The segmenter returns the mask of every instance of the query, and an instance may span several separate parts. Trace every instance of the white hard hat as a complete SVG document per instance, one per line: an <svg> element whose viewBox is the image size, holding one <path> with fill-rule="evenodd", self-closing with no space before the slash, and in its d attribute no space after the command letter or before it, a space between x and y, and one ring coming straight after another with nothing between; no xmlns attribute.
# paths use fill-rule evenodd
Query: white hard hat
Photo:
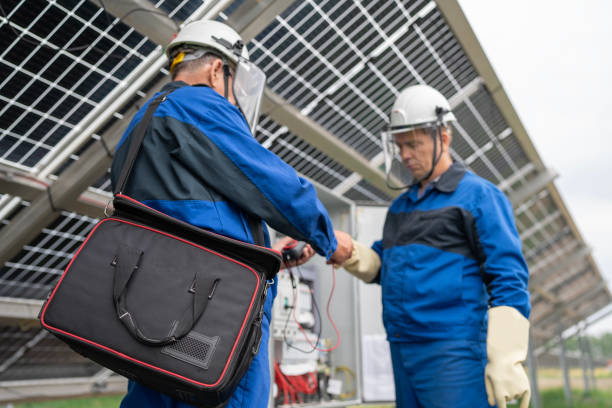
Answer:
<svg viewBox="0 0 612 408"><path fill-rule="evenodd" d="M192 45L198 47L209 49L217 52L235 64L237 64L239 56L247 60L249 57L248 52L239 34L233 29L227 25L217 21L209 20L198 20L190 23L184 26L173 40L167 46L166 53L169 59L173 58L173 51L179 47Z"/></svg>
<svg viewBox="0 0 612 408"><path fill-rule="evenodd" d="M414 85L402 90L396 100L393 106L390 117L390 129L392 133L426 127L437 126L456 120L455 116L451 111L449 103L443 95L433 88L427 85Z"/></svg>

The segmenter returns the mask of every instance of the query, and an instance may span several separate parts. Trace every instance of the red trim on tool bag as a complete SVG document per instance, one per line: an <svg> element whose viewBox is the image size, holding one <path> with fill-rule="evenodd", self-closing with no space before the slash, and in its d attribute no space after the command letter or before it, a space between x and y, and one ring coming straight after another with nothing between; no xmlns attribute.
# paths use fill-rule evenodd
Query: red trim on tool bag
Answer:
<svg viewBox="0 0 612 408"><path fill-rule="evenodd" d="M257 245L253 243L249 243L218 234L208 230L205 231L217 236L237 242L250 245L272 252L282 256L281 252L277 251L273 249ZM158 213L171 218L175 218L146 205L130 197L123 194L115 194L119 197L125 198ZM185 221L179 220L183 222Z"/></svg>
<svg viewBox="0 0 612 408"><path fill-rule="evenodd" d="M259 289L260 279L255 270L240 262L208 249L170 234L142 225L115 218L107 218L102 220L95 226L70 262L51 294L41 314L41 324L48 329L54 331L90 344L126 359L184 380L201 386L210 387L216 386L223 378L227 370L228 366L237 346L239 340L242 336L247 319L251 312L257 291ZM120 222L138 227L173 238L223 258L240 265L251 271L257 279L257 285L252 297L251 302L242 323L240 330L224 368L219 378L215 383L211 384L202 383L136 359L110 348L92 341L51 326L44 322L44 317L47 307L51 302L58 288L72 264L95 231L100 225L107 221L115 221Z"/></svg>

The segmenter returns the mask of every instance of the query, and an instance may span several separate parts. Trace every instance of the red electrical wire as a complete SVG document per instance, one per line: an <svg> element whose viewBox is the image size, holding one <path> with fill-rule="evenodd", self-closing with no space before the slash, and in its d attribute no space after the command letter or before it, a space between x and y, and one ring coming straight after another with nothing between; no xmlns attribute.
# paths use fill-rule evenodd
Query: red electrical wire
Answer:
<svg viewBox="0 0 612 408"><path fill-rule="evenodd" d="M312 372L301 375L295 376L286 376L287 379L292 386L299 392L306 395L311 395L316 392L318 387L316 382L316 378L313 378L314 374Z"/></svg>
<svg viewBox="0 0 612 408"><path fill-rule="evenodd" d="M301 375L296 378L300 386L301 391L305 394L314 394L317 390L318 386L313 371L305 374Z"/></svg>
<svg viewBox="0 0 612 408"><path fill-rule="evenodd" d="M326 349L322 349L317 346L313 345L308 337L305 332L302 326L297 319L296 315L298 290L294 287L294 302L293 313L294 319L307 342L312 348L321 352L330 352L336 349L340 345L341 341L341 337L340 333L335 324L331 316L330 311L330 305L333 295L335 288L336 283L335 268L332 263L332 271L333 281L332 286L328 300L326 310L328 318L332 325L336 333L338 339L336 345L330 348Z"/></svg>
<svg viewBox="0 0 612 408"><path fill-rule="evenodd" d="M279 394L282 390L283 394L283 399L284 405L293 404L298 398L301 399L297 394L295 387L290 383L287 377L282 372L277 361L274 362L275 376L275 380L279 389Z"/></svg>
<svg viewBox="0 0 612 408"><path fill-rule="evenodd" d="M285 375L280 368L277 362L275 362L275 377L279 389L279 393L283 391L283 405L292 404L295 402L303 403L302 395L314 395L318 389L316 373L312 372L300 375L294 376Z"/></svg>

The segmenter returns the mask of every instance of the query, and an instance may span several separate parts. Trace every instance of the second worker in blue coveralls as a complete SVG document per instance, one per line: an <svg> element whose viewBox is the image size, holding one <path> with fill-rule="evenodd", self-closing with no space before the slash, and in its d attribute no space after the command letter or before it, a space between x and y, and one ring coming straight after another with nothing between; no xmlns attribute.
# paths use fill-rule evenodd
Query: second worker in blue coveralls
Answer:
<svg viewBox="0 0 612 408"><path fill-rule="evenodd" d="M278 231L309 243L315 251L329 260L341 263L350 255L350 241L336 240L327 212L318 199L314 187L278 157L260 145L253 136L266 76L248 61L248 53L238 34L227 25L214 21L198 21L186 25L170 43L167 50L173 82L166 85L161 92L172 90L158 107L145 134L126 192L131 197L157 210L196 226L239 240L253 243L247 218L253 216L261 219ZM267 407L270 387L270 372L267 347L272 303L276 290L275 282L266 299L262 324L262 339L259 351L226 406L231 408L246 407ZM120 407L183 408L189 406L130 380L127 393ZM111 170L111 178L114 187L126 156L129 137L146 111L146 104L133 118L118 146ZM264 224L265 242L269 246L269 237Z"/></svg>
<svg viewBox="0 0 612 408"><path fill-rule="evenodd" d="M392 203L387 215L382 238L370 248L354 241L352 256L343 267L366 282L378 282L382 287L383 319L390 344L398 408L487 408L490 404L505 408L507 401L522 397L521 408L528 407L530 396L529 382L522 364L527 355L530 310L527 266L521 252L521 243L515 226L511 203L496 186L465 169L463 165L452 160L449 150L452 136L450 123L456 120L446 99L437 90L425 85L408 87L400 93L392 109L389 128L383 137L388 181L407 190Z"/></svg>

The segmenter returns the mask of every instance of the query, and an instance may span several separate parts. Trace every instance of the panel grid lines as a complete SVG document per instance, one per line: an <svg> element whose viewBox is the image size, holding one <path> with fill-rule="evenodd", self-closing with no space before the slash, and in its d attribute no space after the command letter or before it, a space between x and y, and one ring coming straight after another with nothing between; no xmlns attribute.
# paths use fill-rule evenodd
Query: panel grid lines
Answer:
<svg viewBox="0 0 612 408"><path fill-rule="evenodd" d="M4 267L0 270L0 296L27 297L42 298L60 276L73 255L98 220L89 217L63 211L60 218L51 226L44 229L35 241L25 247L19 255L9 262L5 263Z"/></svg>
<svg viewBox="0 0 612 408"><path fill-rule="evenodd" d="M278 17L276 24L253 42L252 55L269 74L270 86L308 114L338 137L369 159L380 153L380 143L377 135L386 123L386 114L398 89L394 84L398 79L386 76L377 66L394 66L387 60L372 62L361 50L358 43L352 43L351 34L342 31L344 27L358 23L358 30L376 32L387 41L393 57L399 57L403 70L396 70L395 75L406 78L406 66L416 81L425 81L419 70L425 75L435 71L453 88L446 93L451 96L463 88L438 53L444 39L452 37L437 10L427 12L426 16L412 17L402 5L398 5L403 12L398 15L384 14L387 19L408 21L409 29L392 35L394 41L404 36L407 46L400 51L365 8L360 3L336 2L329 7L327 2L308 1L298 4L286 17ZM483 145L471 141L471 132L458 128L461 137L468 140L477 155L472 160L481 159L471 167L478 173L498 184L519 168L492 131L499 126L498 120L491 128L470 99L463 100L464 109L472 115L470 128L478 129L488 141ZM451 46L452 63L459 61L464 78L473 78L474 74L464 75L467 70L473 69L455 41ZM409 62L404 53L412 54L416 46L419 51ZM326 57L328 53L337 55L334 59ZM379 90L370 96L370 88ZM500 166L504 172L498 171L496 165ZM493 164L492 160L506 164ZM430 64L432 56L436 64ZM337 17L331 18L337 10Z"/></svg>
<svg viewBox="0 0 612 408"><path fill-rule="evenodd" d="M13 29L20 35L6 46L0 56L0 68L8 73L0 84L0 93L8 103L0 110L0 122L2 126L0 137L0 158L5 162L32 167L39 163L79 121L91 109L137 65L154 47L132 29L105 16L104 11L84 1L74 3L70 9L57 2L50 2L34 16L25 11L32 6L23 0L7 11L7 18L0 16L0 29L6 36L6 40L14 37ZM38 24L41 19L56 19L54 26L48 30L41 29ZM87 41L87 46L73 47L77 43ZM100 47L104 48L105 54L100 59Z"/></svg>

